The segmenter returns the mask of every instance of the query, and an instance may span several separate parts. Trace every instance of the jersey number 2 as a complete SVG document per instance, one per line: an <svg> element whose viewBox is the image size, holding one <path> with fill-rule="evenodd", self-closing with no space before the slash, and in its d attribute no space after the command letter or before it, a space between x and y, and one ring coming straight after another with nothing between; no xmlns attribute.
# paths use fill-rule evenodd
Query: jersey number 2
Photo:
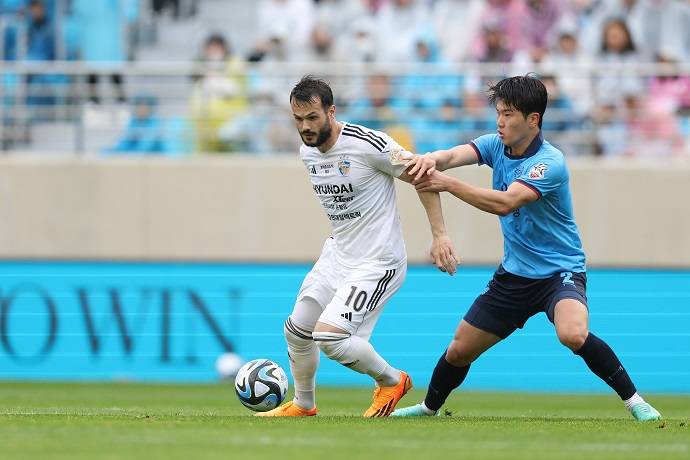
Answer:
<svg viewBox="0 0 690 460"><path fill-rule="evenodd" d="M573 273L571 272L562 272L560 275L561 278L563 278L562 283L563 285L570 284L568 285L573 285L575 284L573 280L572 279Z"/></svg>

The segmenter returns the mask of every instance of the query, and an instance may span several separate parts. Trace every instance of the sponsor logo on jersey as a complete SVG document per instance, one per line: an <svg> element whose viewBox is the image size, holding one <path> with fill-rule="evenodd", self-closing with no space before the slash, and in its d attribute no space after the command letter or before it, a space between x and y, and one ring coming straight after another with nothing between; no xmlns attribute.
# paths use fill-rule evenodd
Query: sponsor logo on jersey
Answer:
<svg viewBox="0 0 690 460"><path fill-rule="evenodd" d="M342 221L354 219L361 217L361 213L358 211L354 211L356 212L352 212L338 215L332 214L328 214L328 216L329 220L334 221Z"/></svg>
<svg viewBox="0 0 690 460"><path fill-rule="evenodd" d="M351 183L346 184L313 184L313 190L318 194L338 194L353 193L353 187Z"/></svg>
<svg viewBox="0 0 690 460"><path fill-rule="evenodd" d="M338 169L341 175L344 176L348 176L350 172L350 161L346 159L343 159L338 161Z"/></svg>
<svg viewBox="0 0 690 460"><path fill-rule="evenodd" d="M527 176L531 179L539 180L544 178L547 167L544 163L538 163L531 168Z"/></svg>

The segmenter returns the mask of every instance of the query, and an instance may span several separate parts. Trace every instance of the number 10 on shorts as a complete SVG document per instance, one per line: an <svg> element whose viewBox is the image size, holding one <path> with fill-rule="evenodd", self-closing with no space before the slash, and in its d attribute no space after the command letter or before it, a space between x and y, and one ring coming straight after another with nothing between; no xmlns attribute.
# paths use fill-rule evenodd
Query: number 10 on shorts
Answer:
<svg viewBox="0 0 690 460"><path fill-rule="evenodd" d="M351 286L351 291L345 303L345 306L350 307L352 302L352 307L355 312L360 312L366 303L368 295L367 295L366 291L362 290L358 292L358 286Z"/></svg>

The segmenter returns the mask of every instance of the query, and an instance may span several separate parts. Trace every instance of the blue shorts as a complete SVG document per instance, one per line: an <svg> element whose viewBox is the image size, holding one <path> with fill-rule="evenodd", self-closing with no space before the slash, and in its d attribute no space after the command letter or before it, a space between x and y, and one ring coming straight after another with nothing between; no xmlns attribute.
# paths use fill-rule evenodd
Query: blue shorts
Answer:
<svg viewBox="0 0 690 460"><path fill-rule="evenodd" d="M574 299L587 306L586 289L586 273L563 272L544 279L535 279L522 277L505 271L500 265L487 288L474 302L464 317L465 321L477 328L503 338L507 337L518 328L522 328L530 317L540 312L546 312L549 320L554 322L554 309L557 302L564 299Z"/></svg>

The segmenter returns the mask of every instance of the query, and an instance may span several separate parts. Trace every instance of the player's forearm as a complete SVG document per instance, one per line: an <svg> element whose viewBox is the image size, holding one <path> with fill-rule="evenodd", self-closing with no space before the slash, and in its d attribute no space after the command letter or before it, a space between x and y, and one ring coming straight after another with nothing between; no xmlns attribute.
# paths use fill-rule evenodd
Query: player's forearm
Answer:
<svg viewBox="0 0 690 460"><path fill-rule="evenodd" d="M478 163L478 159L477 154L474 148L468 144L462 144L449 149L436 151L431 154L436 161L436 169L443 171L449 169Z"/></svg>
<svg viewBox="0 0 690 460"><path fill-rule="evenodd" d="M429 154L436 162L436 169L442 171L443 171L449 168L452 155L451 149L447 150L438 150L433 152Z"/></svg>
<svg viewBox="0 0 690 460"><path fill-rule="evenodd" d="M448 187L448 191L461 200L481 210L501 216L504 216L513 211L513 205L508 195L504 192L477 187L453 178L451 185Z"/></svg>
<svg viewBox="0 0 690 460"><path fill-rule="evenodd" d="M443 216L441 202L439 193L435 192L418 192L419 198L426 212L429 223L430 223L432 235L435 238L446 235L447 233Z"/></svg>

